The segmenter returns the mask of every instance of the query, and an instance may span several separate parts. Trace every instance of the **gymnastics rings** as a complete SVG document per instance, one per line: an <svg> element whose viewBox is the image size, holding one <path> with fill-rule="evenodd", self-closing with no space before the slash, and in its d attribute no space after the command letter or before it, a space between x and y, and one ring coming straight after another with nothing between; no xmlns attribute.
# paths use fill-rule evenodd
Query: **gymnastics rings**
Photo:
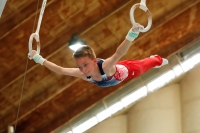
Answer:
<svg viewBox="0 0 200 133"><path fill-rule="evenodd" d="M47 0L43 0L42 6L41 9L39 18L37 28L35 33L32 33L29 39L29 51L28 58L31 59L32 59L30 55L32 51L32 43L33 39L35 39L37 43L37 51L39 55L40 53L40 45L39 32L43 16Z"/></svg>
<svg viewBox="0 0 200 133"><path fill-rule="evenodd" d="M130 19L133 26L136 27L137 25L136 26L137 22L136 24L134 17L134 13L135 9L139 7L141 9L146 12L146 13L148 17L148 23L147 27L143 28L145 29L140 30L140 32L146 32L151 28L152 22L152 17L150 12L146 6L146 0L141 0L141 2L134 5L132 7L130 11Z"/></svg>

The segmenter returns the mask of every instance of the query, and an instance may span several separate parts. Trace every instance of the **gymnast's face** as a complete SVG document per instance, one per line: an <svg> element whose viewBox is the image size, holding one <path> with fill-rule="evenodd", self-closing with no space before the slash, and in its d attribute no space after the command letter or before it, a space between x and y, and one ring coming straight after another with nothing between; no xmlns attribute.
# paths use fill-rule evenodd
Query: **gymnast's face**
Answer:
<svg viewBox="0 0 200 133"><path fill-rule="evenodd" d="M84 57L76 58L75 61L77 65L77 66L81 72L85 74L87 76L91 76L94 70L94 68L96 64L96 59L91 60L93 59L91 59L87 56Z"/></svg>

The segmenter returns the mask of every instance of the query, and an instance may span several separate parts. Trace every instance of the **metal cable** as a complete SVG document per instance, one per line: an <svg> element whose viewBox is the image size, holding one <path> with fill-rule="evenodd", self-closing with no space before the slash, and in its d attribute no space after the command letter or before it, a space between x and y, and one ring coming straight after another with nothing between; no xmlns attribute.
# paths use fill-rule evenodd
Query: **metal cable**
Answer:
<svg viewBox="0 0 200 133"><path fill-rule="evenodd" d="M20 99L19 103L16 117L15 128L14 127L16 133L16 130L18 119L20 109L22 97L23 93L24 87L26 76L27 69L28 65L28 60L29 60L27 56L27 58L26 65L24 75L23 81L20 94ZM39 0L38 1L36 11L35 17L34 20L34 25L32 31L33 32L35 28L36 18L36 17L38 13L37 14L39 5Z"/></svg>

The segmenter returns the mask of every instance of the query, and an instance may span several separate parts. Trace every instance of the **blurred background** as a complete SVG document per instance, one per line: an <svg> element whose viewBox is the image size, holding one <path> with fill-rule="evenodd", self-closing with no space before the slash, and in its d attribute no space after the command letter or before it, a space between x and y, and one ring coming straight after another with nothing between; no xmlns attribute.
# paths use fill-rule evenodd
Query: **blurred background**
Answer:
<svg viewBox="0 0 200 133"><path fill-rule="evenodd" d="M199 60L200 60L199 54L200 18L198 14L200 11L200 0L176 0L172 1L164 0L160 1L154 0L147 0L146 4L152 15L152 27L148 32L140 33L139 37L135 40L127 53L121 60L126 59L141 59L152 55L157 54L169 60L169 64L164 67L157 69L153 69L135 79L123 82L119 85L107 88L101 88L77 78L55 74L46 68L27 58L28 50L28 43L30 35L36 31L37 24L43 0L1 0L0 5L1 12L0 23L0 129L0 133L8 133L7 129L9 125L16 127L16 133L47 133L51 132L60 133L79 133L83 132L94 133L119 133L161 133L196 133L200 132L200 128L198 124L200 121L200 94L198 76L200 72ZM129 11L133 5L141 2L138 0L48 0L45 9L39 33L40 38L41 50L40 54L48 60L64 67L77 67L73 61L72 56L73 51L68 47L71 40L75 34L88 45L94 48L98 58L106 58L112 55L120 44L124 39L128 31L132 26L129 16ZM146 26L148 20L145 12L137 8L134 15L136 22ZM36 42L33 40L33 49L36 49ZM23 88L23 94L20 102L20 95ZM19 114L17 118L19 104L20 104Z"/></svg>

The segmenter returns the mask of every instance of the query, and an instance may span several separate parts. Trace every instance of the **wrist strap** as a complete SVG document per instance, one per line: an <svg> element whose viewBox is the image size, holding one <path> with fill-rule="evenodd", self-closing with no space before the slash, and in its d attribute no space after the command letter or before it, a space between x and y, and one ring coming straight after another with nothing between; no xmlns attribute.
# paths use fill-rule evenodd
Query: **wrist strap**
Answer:
<svg viewBox="0 0 200 133"><path fill-rule="evenodd" d="M133 40L134 42L134 39L138 37L139 33L139 31L137 32L133 32L132 29L133 28L131 28L126 36L126 39L132 42Z"/></svg>
<svg viewBox="0 0 200 133"><path fill-rule="evenodd" d="M40 64L43 65L43 64L46 59L44 59L41 55L37 54L36 53L33 57L33 59L35 62Z"/></svg>

